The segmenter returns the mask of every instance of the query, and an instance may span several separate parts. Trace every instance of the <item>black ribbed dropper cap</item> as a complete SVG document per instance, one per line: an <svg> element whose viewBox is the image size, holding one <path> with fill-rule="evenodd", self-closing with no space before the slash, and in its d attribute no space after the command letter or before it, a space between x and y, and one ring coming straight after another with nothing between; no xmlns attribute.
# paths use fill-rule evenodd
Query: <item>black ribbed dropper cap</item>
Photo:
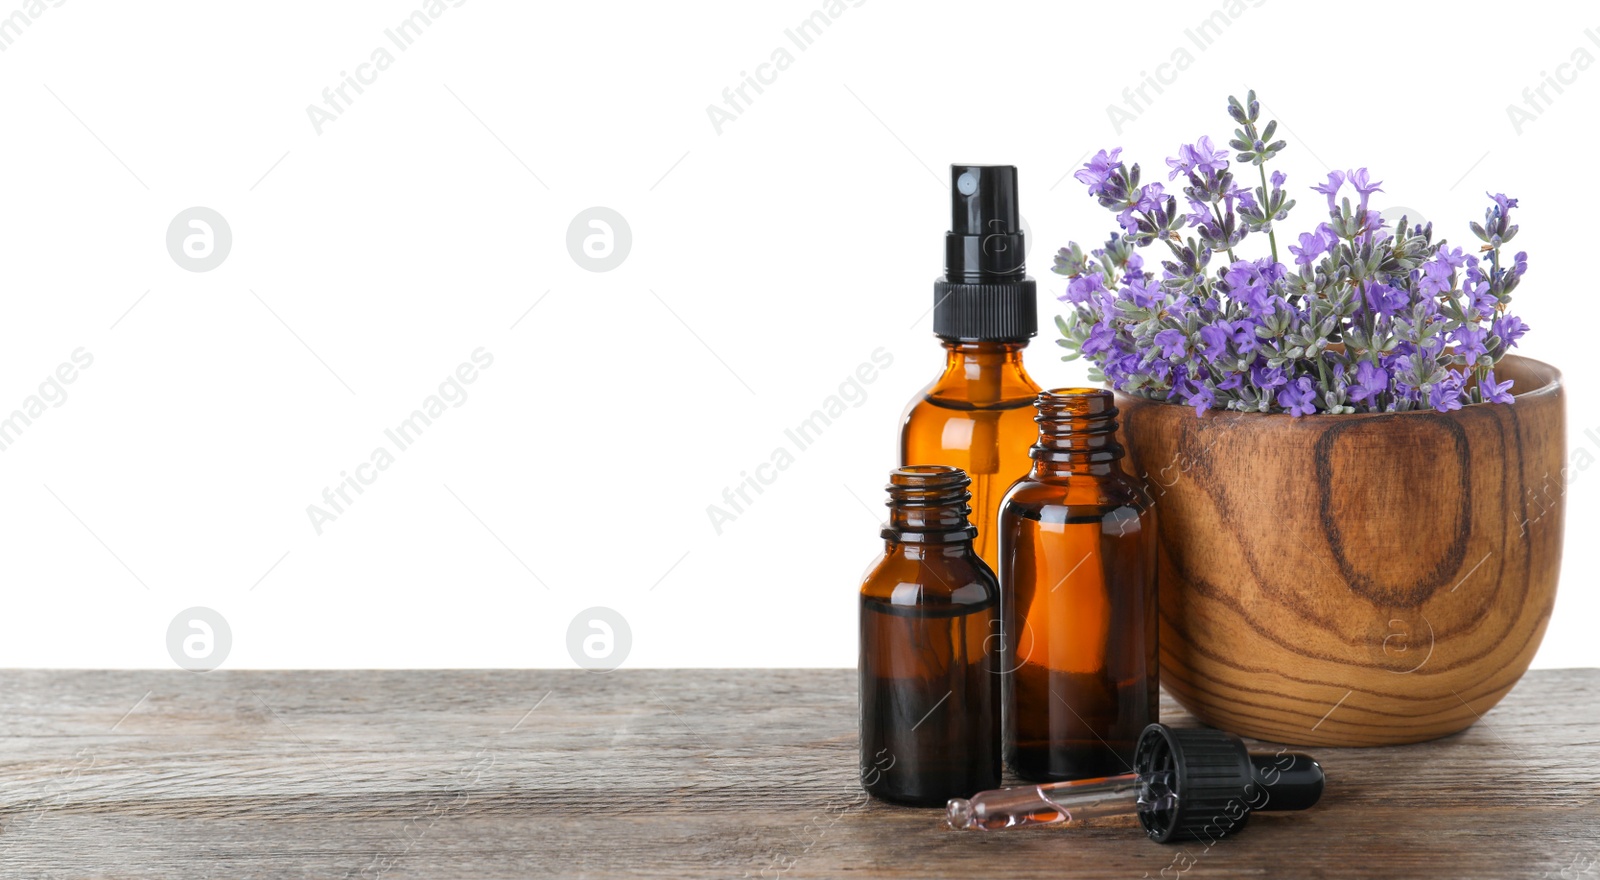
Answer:
<svg viewBox="0 0 1600 880"><path fill-rule="evenodd" d="M1242 830L1252 811L1303 810L1315 804L1322 794L1325 778L1319 763L1303 753L1249 753L1239 737L1210 728L1176 729L1155 722L1144 729L1135 751L1135 769L1139 775L1138 816L1149 837L1159 842L1218 838Z"/></svg>
<svg viewBox="0 0 1600 880"><path fill-rule="evenodd" d="M951 165L952 221L946 240L945 276L935 283L934 333L944 338L971 341L1023 341L1037 335L1036 284L1025 273L1025 242L1018 205L1016 166Z"/></svg>

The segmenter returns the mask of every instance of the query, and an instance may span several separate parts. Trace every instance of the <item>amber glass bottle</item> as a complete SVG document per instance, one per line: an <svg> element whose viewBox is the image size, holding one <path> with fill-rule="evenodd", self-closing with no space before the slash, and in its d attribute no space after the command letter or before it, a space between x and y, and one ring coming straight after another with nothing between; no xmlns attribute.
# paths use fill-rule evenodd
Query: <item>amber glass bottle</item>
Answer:
<svg viewBox="0 0 1600 880"><path fill-rule="evenodd" d="M993 570L998 563L995 523L1000 499L1007 486L1028 470L1028 448L1036 435L1031 406L1040 389L1023 368L1022 351L1037 330L1036 285L1025 273L1025 241L1018 210L1016 169L1011 166L956 165L951 167L952 221L946 240L945 275L934 283L933 329L946 350L944 372L911 402L904 414L900 439L900 464L946 464L962 468L972 477L972 523L978 530L976 549Z"/></svg>
<svg viewBox="0 0 1600 880"><path fill-rule="evenodd" d="M978 553L993 570L999 563L996 521L1001 497L1012 482L1030 469L1029 448L1037 434L1033 403L1041 388L1024 371L1021 355L1025 342L975 342L945 339L946 363L944 372L909 406L901 437L901 460L905 463L942 463L960 467L972 477L972 522L979 532L974 542Z"/></svg>
<svg viewBox="0 0 1600 880"><path fill-rule="evenodd" d="M1037 401L1039 436L1030 451L1033 469L1009 489L1001 505L999 532L1001 564L1006 761L1019 776L1034 781L1078 779L1129 772L1140 731L1157 718L1159 693L1157 635L1155 510L1149 498L1121 467L1122 448L1114 439L1117 411L1109 390L1072 388L1041 393Z"/></svg>
<svg viewBox="0 0 1600 880"><path fill-rule="evenodd" d="M973 528L968 521L969 478L957 468L930 464L894 470L888 487L890 518L882 533L886 551L863 583L860 594L861 781L865 791L879 798L912 805L935 806L997 785L1000 779L1000 677L997 673L999 620L997 580L972 548Z"/></svg>

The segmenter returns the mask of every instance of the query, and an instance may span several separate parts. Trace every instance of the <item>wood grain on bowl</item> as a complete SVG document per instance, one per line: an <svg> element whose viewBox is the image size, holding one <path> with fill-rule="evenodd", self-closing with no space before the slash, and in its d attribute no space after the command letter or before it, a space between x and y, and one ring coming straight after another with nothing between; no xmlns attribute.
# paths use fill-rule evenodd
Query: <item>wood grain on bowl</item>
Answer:
<svg viewBox="0 0 1600 880"><path fill-rule="evenodd" d="M1497 372L1514 380L1515 405L1473 405L1457 411L1303 417L1211 411L1198 418L1191 408L1117 395L1130 473L1144 481L1157 504L1160 537L1162 683L1179 702L1208 723L1246 735L1297 744L1370 745L1418 742L1467 728L1507 693L1526 670L1544 633L1554 601L1562 546L1565 445L1564 392L1556 369L1526 358L1506 357Z"/></svg>

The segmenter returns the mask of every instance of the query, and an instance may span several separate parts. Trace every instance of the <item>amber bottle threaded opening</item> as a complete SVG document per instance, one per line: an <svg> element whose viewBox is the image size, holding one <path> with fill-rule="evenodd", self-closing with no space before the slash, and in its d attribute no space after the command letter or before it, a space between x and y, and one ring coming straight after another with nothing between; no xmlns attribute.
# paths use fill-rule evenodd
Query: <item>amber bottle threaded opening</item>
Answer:
<svg viewBox="0 0 1600 880"><path fill-rule="evenodd" d="M978 532L968 521L971 479L961 468L945 465L908 465L893 470L886 488L889 496L890 520L881 533L884 539L910 543L947 543L971 540Z"/></svg>
<svg viewBox="0 0 1600 880"><path fill-rule="evenodd" d="M1040 433L1029 454L1035 461L1098 463L1115 461L1123 455L1123 448L1115 440L1118 413L1112 392L1106 389L1070 387L1041 391L1035 403L1037 413L1035 417Z"/></svg>

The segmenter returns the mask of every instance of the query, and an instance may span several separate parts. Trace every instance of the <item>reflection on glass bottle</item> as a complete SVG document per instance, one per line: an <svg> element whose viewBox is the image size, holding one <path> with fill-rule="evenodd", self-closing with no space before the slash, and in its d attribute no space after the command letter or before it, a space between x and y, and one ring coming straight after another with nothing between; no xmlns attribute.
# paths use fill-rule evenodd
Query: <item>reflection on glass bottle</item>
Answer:
<svg viewBox="0 0 1600 880"><path fill-rule="evenodd" d="M1159 692L1157 636L1155 513L1150 501L1119 464L1124 450L1115 442L1116 412L1111 392L1101 389L1060 389L1037 396L1039 438L1031 449L1032 471L1012 485L1001 504L999 530L1002 607L1006 761L1018 775L1031 780L1064 780L1128 773L1141 730L1157 719Z"/></svg>
<svg viewBox="0 0 1600 880"><path fill-rule="evenodd" d="M938 462L963 468L972 479L972 521L979 531L974 544L980 556L993 568L998 564L998 545L995 524L1002 495L1011 482L1029 469L1028 447L1037 433L1033 404L1040 387L1027 375L1021 359L1025 342L974 342L946 339L943 343L947 355L944 373L918 397L906 413L901 440L901 460L906 463Z"/></svg>

